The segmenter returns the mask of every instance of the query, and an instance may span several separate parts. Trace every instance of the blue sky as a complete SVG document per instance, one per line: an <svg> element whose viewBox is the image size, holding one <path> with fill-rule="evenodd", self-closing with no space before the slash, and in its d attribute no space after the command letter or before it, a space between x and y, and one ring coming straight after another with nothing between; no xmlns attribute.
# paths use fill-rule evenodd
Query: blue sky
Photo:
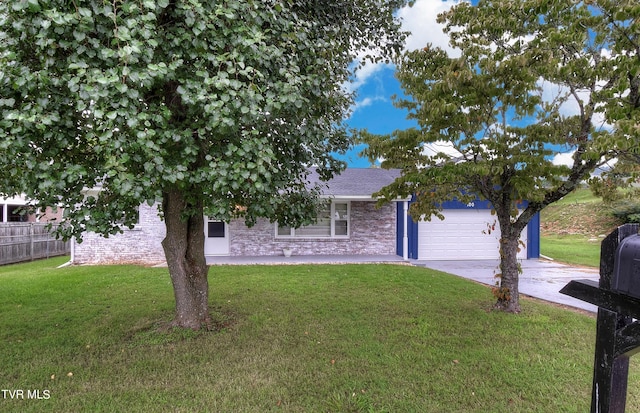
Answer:
<svg viewBox="0 0 640 413"><path fill-rule="evenodd" d="M382 64L368 64L356 74L355 81L348 85L349 90L357 92L356 100L351 117L345 121L352 128L365 129L374 134L388 134L397 129L404 129L415 126L415 122L406 119L407 111L393 107L391 96L395 94L402 95L399 83L394 76L394 66ZM442 32L442 26L436 23L437 15L464 1L462 0L416 0L414 6L401 9L398 14L402 21L403 29L410 32L405 49L412 50L425 47L428 43L447 51L451 57L460 56L460 51L449 47L448 36ZM340 158L346 160L349 167L371 167L370 161L358 156L363 146L357 146ZM554 148L557 152L553 159L554 163L570 164L572 162L571 153L565 148ZM556 85L544 83L540 85L544 91L543 96L546 100L551 100L563 91ZM565 104L561 110L566 115L578 114L578 105L574 101ZM471 4L477 4L477 0L471 0Z"/></svg>
<svg viewBox="0 0 640 413"><path fill-rule="evenodd" d="M356 79L349 87L357 93L356 100L352 115L346 122L350 127L367 130L372 133L379 134L388 134L397 129L404 129L415 126L415 122L406 119L407 111L393 107L391 96L395 94L401 95L401 89L399 83L394 76L394 66L385 64L373 65L369 64L357 74ZM456 51L449 48L447 36L442 31L442 27L435 22L438 14L461 2L460 0L417 0L412 8L406 7L398 12L403 22L403 29L412 33L407 40L406 48L410 50L423 47L429 43L449 51L451 55L457 55ZM363 146L357 146L348 152L346 156L341 158L348 162L349 167L370 167L369 161L358 156Z"/></svg>

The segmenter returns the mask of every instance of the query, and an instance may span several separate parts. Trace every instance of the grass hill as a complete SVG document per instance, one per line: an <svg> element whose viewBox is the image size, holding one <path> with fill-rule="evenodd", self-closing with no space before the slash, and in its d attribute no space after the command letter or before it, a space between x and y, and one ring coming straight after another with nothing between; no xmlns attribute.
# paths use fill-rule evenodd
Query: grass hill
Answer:
<svg viewBox="0 0 640 413"><path fill-rule="evenodd" d="M609 212L609 208L604 204L600 198L594 196L589 189L582 188L568 195L561 200L549 206L542 211L541 216L541 229L542 235L582 235L594 237L607 234L621 224L617 219L611 216Z"/></svg>
<svg viewBox="0 0 640 413"><path fill-rule="evenodd" d="M549 206L541 212L541 253L558 261L579 265L599 267L600 244L603 238L622 223L611 215L608 208L601 199L594 196L589 189L585 188L575 191L556 203Z"/></svg>

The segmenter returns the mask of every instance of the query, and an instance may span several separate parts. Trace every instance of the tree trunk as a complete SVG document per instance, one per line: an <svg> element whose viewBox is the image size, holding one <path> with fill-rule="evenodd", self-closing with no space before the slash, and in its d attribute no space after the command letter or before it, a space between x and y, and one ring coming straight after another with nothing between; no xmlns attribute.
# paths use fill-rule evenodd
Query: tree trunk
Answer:
<svg viewBox="0 0 640 413"><path fill-rule="evenodd" d="M503 229L501 224L500 257L500 284L494 290L494 294L498 298L494 308L504 311L518 314L521 310L519 302L519 277L521 269L518 263L517 256L519 244L520 231L516 231L510 224Z"/></svg>
<svg viewBox="0 0 640 413"><path fill-rule="evenodd" d="M166 236L162 242L174 290L176 314L172 326L197 330L203 327L210 327L210 319L208 301L208 268L204 254L204 221L202 204L189 206L182 191L176 190L163 193L163 211L166 228ZM184 217L188 209L189 215Z"/></svg>

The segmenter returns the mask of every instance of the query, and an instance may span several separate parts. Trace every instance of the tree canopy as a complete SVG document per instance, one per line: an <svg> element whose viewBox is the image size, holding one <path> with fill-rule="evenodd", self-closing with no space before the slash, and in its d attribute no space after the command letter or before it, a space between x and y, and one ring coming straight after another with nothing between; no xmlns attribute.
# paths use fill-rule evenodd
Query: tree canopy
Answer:
<svg viewBox="0 0 640 413"><path fill-rule="evenodd" d="M64 207L67 236L81 236L86 229L109 235L134 224L135 210L142 202L159 203L167 226L165 250L176 292L176 276L197 261L196 269L186 270L200 283L192 289L205 295L206 275L201 234L203 213L225 220L242 215L250 225L260 216L297 226L313 217L315 193L306 189L307 167L317 165L324 179L345 166L332 155L345 150L351 142L343 122L354 98L342 86L350 79L352 63L365 53L370 60L388 59L401 48L404 37L392 13L405 1L342 0L330 2L310 0L261 1L129 0L110 2L99 0L18 0L0 3L0 166L0 192L9 195L22 192L40 204ZM207 318L201 296L199 318L177 324L194 327ZM99 196L85 196L84 189L99 187Z"/></svg>
<svg viewBox="0 0 640 413"><path fill-rule="evenodd" d="M380 192L386 199L417 194L410 210L413 217L430 219L432 215L439 215L442 202L452 199L466 200L476 197L490 201L501 231L499 282L494 290L498 308L519 312L517 255L520 234L536 213L572 191L599 165L622 151L637 147L637 102L633 96L640 78L637 43L640 8L632 1L575 2L571 0L550 2L537 0L511 1L480 1L476 7L464 2L438 17L450 37L450 44L461 52L459 56L451 56L441 49L427 45L422 49L405 53L398 61L397 75L406 97L396 99L396 105L409 111L409 117L417 122L418 128L397 131L387 136L362 135L369 146L364 152L372 159L383 159L382 167L402 168L402 176ZM572 153L570 165L553 162L558 151Z"/></svg>

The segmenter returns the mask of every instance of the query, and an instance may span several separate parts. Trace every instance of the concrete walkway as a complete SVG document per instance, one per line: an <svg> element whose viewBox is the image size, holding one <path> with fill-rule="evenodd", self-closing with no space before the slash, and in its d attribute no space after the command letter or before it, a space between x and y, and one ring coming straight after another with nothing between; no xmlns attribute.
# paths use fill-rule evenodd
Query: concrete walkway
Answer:
<svg viewBox="0 0 640 413"><path fill-rule="evenodd" d="M232 257L226 256L207 256L207 264L212 265L277 265L300 264L344 264L351 263L355 264L360 263L405 263L402 257L395 255L315 255L311 256L299 255L294 255L290 257L281 256L264 256L242 257L236 256Z"/></svg>
<svg viewBox="0 0 640 413"><path fill-rule="evenodd" d="M226 256L214 257L207 257L207 264L212 265L269 265L326 264L390 263L409 264L437 270L469 279L488 285L495 285L495 274L498 273L499 260L440 261L422 261L414 260L404 261L401 257L394 255L349 256L339 255L294 256L289 257L279 256L231 257ZM593 312L597 312L597 307L593 305L559 293L559 292L570 280L583 279L599 280L598 270L589 268L570 266L540 259L521 260L523 272L520 276L520 293L544 300Z"/></svg>

